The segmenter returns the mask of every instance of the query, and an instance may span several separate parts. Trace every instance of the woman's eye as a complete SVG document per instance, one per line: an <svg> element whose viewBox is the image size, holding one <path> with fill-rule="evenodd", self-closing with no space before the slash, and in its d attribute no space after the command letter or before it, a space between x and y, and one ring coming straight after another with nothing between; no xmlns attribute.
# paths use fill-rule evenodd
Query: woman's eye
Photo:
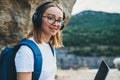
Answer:
<svg viewBox="0 0 120 80"><path fill-rule="evenodd" d="M58 22L62 22L62 20L58 20Z"/></svg>
<svg viewBox="0 0 120 80"><path fill-rule="evenodd" d="M50 20L54 20L54 18L50 17L47 18Z"/></svg>

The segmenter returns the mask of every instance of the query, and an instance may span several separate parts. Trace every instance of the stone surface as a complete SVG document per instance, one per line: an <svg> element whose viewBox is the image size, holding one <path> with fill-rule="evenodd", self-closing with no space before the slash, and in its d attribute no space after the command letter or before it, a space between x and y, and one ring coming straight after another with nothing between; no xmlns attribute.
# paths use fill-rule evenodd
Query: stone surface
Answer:
<svg viewBox="0 0 120 80"><path fill-rule="evenodd" d="M97 69L89 69L91 70L87 69L89 70L85 69L79 70L75 70L69 69L71 70L58 70L56 77L56 80L94 80L94 78L97 72ZM110 69L110 70L105 80L120 80L120 71L119 71L116 69Z"/></svg>
<svg viewBox="0 0 120 80"><path fill-rule="evenodd" d="M0 0L0 46L0 50L2 49L1 47L6 46L6 45L15 43L21 38L25 36L28 32L30 28L29 29L31 22L31 17L37 5L41 2L46 0L5 0ZM72 9L74 4L76 0L53 0L58 2L63 5L65 10L66 16L66 22L67 24L70 19L71 15L71 13ZM52 1L52 0L47 0L46 1L51 1Z"/></svg>
<svg viewBox="0 0 120 80"><path fill-rule="evenodd" d="M29 1L23 0L0 0L0 45L4 45L5 46L11 43L17 42L20 38L24 36L24 34L26 34L29 27L28 25L30 20L30 13L31 7L29 3L27 2Z"/></svg>

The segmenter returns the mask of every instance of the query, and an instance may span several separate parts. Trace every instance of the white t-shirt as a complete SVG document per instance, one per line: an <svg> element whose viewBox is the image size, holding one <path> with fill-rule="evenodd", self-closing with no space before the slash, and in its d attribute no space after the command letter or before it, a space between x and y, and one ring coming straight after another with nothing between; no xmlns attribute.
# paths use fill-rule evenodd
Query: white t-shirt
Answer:
<svg viewBox="0 0 120 80"><path fill-rule="evenodd" d="M54 56L53 56L51 48L49 44L50 43L47 43L43 42L42 44L38 44L36 43L38 46L41 52L43 61L42 66L42 70L41 74L39 78L39 80L55 80L55 76L57 68L56 63L56 55L54 52ZM16 71L19 72L33 72L34 70L34 58L32 50L28 47L26 46L21 46L17 53L16 54L15 61ZM31 40L35 42L33 38L28 38Z"/></svg>

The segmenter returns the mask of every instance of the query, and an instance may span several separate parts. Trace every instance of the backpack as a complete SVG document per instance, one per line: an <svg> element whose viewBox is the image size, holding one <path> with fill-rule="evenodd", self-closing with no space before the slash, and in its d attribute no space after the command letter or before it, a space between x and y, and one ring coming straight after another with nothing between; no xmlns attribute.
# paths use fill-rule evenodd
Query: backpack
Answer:
<svg viewBox="0 0 120 80"><path fill-rule="evenodd" d="M25 39L21 39L17 45L13 46L9 46L7 47L1 52L0 57L0 80L17 80L17 75L16 71L15 64L14 60L16 53L20 47L20 46L25 45L29 47L33 52L34 58L34 72L32 74L32 80L38 80L41 73L42 65L42 57L41 52L37 45L32 41L24 38ZM50 46L53 54L54 56L54 48L51 46Z"/></svg>

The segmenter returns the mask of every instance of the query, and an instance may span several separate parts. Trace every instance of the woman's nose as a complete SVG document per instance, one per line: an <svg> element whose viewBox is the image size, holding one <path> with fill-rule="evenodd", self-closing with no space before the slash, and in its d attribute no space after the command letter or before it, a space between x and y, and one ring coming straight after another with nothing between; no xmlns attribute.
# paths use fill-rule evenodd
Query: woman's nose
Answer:
<svg viewBox="0 0 120 80"><path fill-rule="evenodd" d="M59 26L59 25L56 19L53 23L53 25L58 26Z"/></svg>

